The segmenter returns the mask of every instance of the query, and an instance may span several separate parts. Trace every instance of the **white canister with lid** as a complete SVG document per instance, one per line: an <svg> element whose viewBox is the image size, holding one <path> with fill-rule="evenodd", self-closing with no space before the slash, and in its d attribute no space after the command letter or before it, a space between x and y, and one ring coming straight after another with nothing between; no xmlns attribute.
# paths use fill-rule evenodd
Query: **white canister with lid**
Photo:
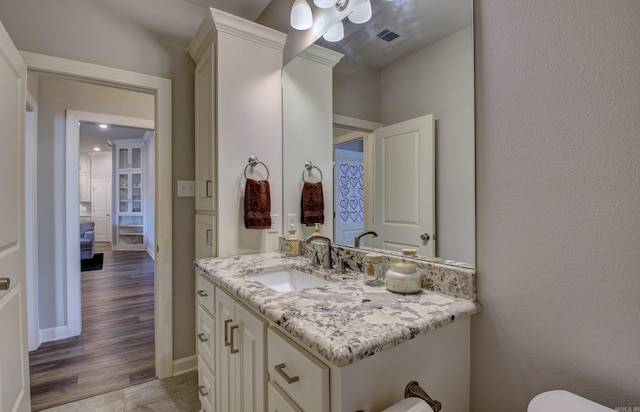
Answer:
<svg viewBox="0 0 640 412"><path fill-rule="evenodd" d="M420 274L416 269L416 265L412 263L402 262L395 263L392 263L389 270L385 273L385 283L388 290L398 293L416 293L420 291L422 284L422 278Z"/></svg>

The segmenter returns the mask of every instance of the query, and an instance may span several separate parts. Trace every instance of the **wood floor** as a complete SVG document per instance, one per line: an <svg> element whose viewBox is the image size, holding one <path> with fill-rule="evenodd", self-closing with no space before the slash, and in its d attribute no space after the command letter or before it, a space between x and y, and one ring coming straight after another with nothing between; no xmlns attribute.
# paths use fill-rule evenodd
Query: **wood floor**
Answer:
<svg viewBox="0 0 640 412"><path fill-rule="evenodd" d="M30 353L31 392L32 410L36 411L124 388L155 378L154 309L154 275L153 260L144 252L134 252L98 250L104 254L103 270L82 272L82 314L83 330L80 336L42 344L39 349Z"/></svg>

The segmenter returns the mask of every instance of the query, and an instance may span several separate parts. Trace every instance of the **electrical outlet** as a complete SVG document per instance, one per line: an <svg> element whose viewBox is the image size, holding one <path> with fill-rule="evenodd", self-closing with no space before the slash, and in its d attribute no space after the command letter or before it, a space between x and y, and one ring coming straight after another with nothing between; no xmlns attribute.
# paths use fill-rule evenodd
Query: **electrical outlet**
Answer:
<svg viewBox="0 0 640 412"><path fill-rule="evenodd" d="M298 215L295 213L290 213L292 214L287 214L287 225L286 230L288 231L292 229L297 229L298 219Z"/></svg>
<svg viewBox="0 0 640 412"><path fill-rule="evenodd" d="M279 231L278 227L279 225L279 214L271 214L271 227L268 231L268 233L278 233Z"/></svg>

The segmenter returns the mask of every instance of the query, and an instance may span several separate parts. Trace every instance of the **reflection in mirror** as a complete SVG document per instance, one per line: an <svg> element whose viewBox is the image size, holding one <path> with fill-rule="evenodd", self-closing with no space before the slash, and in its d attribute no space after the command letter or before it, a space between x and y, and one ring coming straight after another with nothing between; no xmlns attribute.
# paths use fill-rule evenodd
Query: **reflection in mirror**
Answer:
<svg viewBox="0 0 640 412"><path fill-rule="evenodd" d="M339 244L353 245L356 234L373 229L380 236L363 238L361 246L399 252L406 248L416 249L418 255L471 263L475 262L474 123L474 107L472 5L470 0L412 0L372 1L373 17L369 22L357 26L345 19L343 40L333 43L320 39L315 44L345 55L332 71L332 107L317 103L318 95L326 94L326 77L311 75L309 67L301 68L310 60L303 55L317 46L311 46L283 69L283 154L285 174L296 178L284 183L284 213L300 213L300 173L306 160L323 163L325 202L325 223L320 230ZM304 85L291 82L291 69L305 72L308 77ZM311 230L299 225L302 235L310 234ZM335 164L333 179L329 178L333 160ZM306 158L301 156L301 148L306 148Z"/></svg>

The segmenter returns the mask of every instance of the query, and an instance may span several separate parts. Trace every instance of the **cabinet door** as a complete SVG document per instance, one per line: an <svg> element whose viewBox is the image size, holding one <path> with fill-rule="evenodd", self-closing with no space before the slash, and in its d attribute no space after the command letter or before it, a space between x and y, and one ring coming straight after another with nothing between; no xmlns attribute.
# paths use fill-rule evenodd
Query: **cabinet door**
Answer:
<svg viewBox="0 0 640 412"><path fill-rule="evenodd" d="M195 258L197 259L215 257L217 253L215 238L215 233L214 226L216 217L211 215L196 214L195 224L196 228L196 249Z"/></svg>
<svg viewBox="0 0 640 412"><path fill-rule="evenodd" d="M130 213L130 188L131 184L130 179L130 174L126 172L118 174L118 213Z"/></svg>
<svg viewBox="0 0 640 412"><path fill-rule="evenodd" d="M216 303L217 337L217 377L216 382L218 405L217 411L238 411L238 406L236 400L236 391L240 384L236 363L238 358L237 354L232 354L230 349L231 345L231 334L235 332L232 329L234 320L235 302L231 297L220 289L216 288L215 293Z"/></svg>
<svg viewBox="0 0 640 412"><path fill-rule="evenodd" d="M215 68L213 58L215 54L215 45L210 45L200 58L195 70L195 148L196 210L209 211L214 211L215 199L215 167L214 162L216 158L215 149L215 120L216 112L214 95L215 89Z"/></svg>
<svg viewBox="0 0 640 412"><path fill-rule="evenodd" d="M265 391L267 378L265 364L265 339L266 323L252 314L248 310L236 303L235 316L238 326L237 332L238 336L232 335L232 348L240 350L240 360L239 366L241 383L239 387L240 393L241 409L235 409L244 412L265 411Z"/></svg>
<svg viewBox="0 0 640 412"><path fill-rule="evenodd" d="M79 202L91 202L91 181L89 172L79 172Z"/></svg>
<svg viewBox="0 0 640 412"><path fill-rule="evenodd" d="M143 213L143 199L142 192L143 194L142 179L142 174L138 172L130 173L131 188L130 186L131 213Z"/></svg>

